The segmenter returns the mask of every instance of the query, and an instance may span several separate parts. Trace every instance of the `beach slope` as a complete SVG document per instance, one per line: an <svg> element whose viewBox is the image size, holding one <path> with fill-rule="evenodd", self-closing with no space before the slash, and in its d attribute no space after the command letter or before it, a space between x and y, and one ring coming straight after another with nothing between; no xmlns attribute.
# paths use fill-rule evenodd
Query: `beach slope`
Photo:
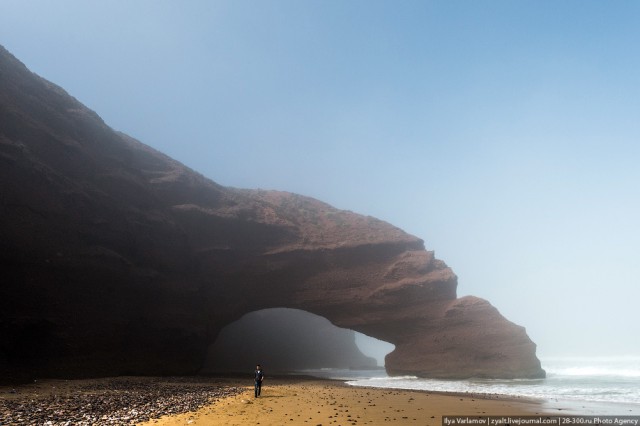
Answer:
<svg viewBox="0 0 640 426"><path fill-rule="evenodd" d="M441 425L443 415L487 416L492 415L530 415L543 412L542 405L534 401L500 398L489 399L470 395L446 395L415 391L388 389L352 387L339 381L315 379L279 379L266 379L260 398L254 398L251 382L242 393L221 399L194 412L168 416L142 424L147 425L243 425L251 424L268 425L378 425L382 424Z"/></svg>

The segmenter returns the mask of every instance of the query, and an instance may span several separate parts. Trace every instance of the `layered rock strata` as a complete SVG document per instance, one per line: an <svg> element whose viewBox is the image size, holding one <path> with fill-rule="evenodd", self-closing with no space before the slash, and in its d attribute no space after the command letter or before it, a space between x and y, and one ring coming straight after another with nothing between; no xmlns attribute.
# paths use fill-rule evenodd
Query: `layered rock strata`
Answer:
<svg viewBox="0 0 640 426"><path fill-rule="evenodd" d="M221 328L251 311L274 307L297 308L323 316L338 326L352 329L395 344L397 349L386 358L386 369L393 374L414 374L427 377L541 377L544 373L535 354L535 346L522 328L506 320L488 302L475 298L456 298L456 275L424 247L423 241L381 220L336 209L315 199L284 192L234 189L220 186L174 160L124 134L113 131L98 116L60 88L34 74L0 46L0 270L0 377L19 379L45 376L66 377L128 374L187 374L197 372Z"/></svg>

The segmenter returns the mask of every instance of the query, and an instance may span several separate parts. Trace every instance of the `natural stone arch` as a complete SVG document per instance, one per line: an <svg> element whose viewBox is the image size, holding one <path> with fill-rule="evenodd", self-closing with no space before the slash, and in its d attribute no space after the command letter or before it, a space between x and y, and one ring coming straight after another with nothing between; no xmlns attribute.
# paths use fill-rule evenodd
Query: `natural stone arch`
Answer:
<svg viewBox="0 0 640 426"><path fill-rule="evenodd" d="M273 308L248 313L222 330L216 340L209 348L206 362L201 371L205 373L220 372L245 372L258 362L271 372L288 372L322 368L370 370L379 369L377 360L361 351L356 342L357 338L371 341L376 340L354 331L337 327L325 318L302 310L286 308Z"/></svg>
<svg viewBox="0 0 640 426"><path fill-rule="evenodd" d="M386 357L385 366L389 374L411 374L427 377L452 378L481 377L538 377L544 374L535 355L535 347L522 328L506 320L497 310L484 300L470 296L458 299L456 295L457 277L444 263L434 257L433 252L425 251L421 240L411 237L401 241L312 250L290 250L256 254L242 258L240 265L229 268L241 274L227 277L230 284L221 284L220 291L224 290L227 303L218 304L216 324L227 324L248 312L281 306L307 311L326 318L339 327L351 329L395 345L396 349Z"/></svg>
<svg viewBox="0 0 640 426"><path fill-rule="evenodd" d="M341 210L308 197L284 192L225 188L161 153L124 134L112 130L99 116L55 85L40 78L0 46L0 108L8 118L0 120L0 191L1 195L0 255L3 277L0 294L0 380L128 374L186 374L198 372L210 344L222 328L250 311L281 306L310 311L339 325L397 345L385 360L388 373L435 377L539 377L545 375L525 330L503 318L487 301L471 297L456 299L456 275L424 247L422 240L378 219Z"/></svg>

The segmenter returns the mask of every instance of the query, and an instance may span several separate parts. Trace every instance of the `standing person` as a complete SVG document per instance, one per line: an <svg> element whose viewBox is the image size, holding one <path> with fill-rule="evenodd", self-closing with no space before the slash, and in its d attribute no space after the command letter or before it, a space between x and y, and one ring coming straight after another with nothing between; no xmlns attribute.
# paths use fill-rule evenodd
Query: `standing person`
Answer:
<svg viewBox="0 0 640 426"><path fill-rule="evenodd" d="M259 364L256 366L255 375L255 395L256 399L260 395L262 382L264 378L264 375L260 365Z"/></svg>

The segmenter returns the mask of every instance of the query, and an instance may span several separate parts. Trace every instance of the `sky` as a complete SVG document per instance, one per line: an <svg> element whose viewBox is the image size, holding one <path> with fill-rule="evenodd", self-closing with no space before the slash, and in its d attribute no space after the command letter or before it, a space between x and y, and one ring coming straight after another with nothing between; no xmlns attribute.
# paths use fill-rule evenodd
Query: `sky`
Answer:
<svg viewBox="0 0 640 426"><path fill-rule="evenodd" d="M290 191L320 199L336 207L379 218L419 237L458 275L458 296L473 295L488 299L505 317L526 328L542 356L571 355L640 355L640 257L640 25L640 2L573 0L558 1L464 0L421 1L295 0L168 1L0 0L0 43L37 74L57 84L99 114L110 125L171 156L222 185Z"/></svg>

